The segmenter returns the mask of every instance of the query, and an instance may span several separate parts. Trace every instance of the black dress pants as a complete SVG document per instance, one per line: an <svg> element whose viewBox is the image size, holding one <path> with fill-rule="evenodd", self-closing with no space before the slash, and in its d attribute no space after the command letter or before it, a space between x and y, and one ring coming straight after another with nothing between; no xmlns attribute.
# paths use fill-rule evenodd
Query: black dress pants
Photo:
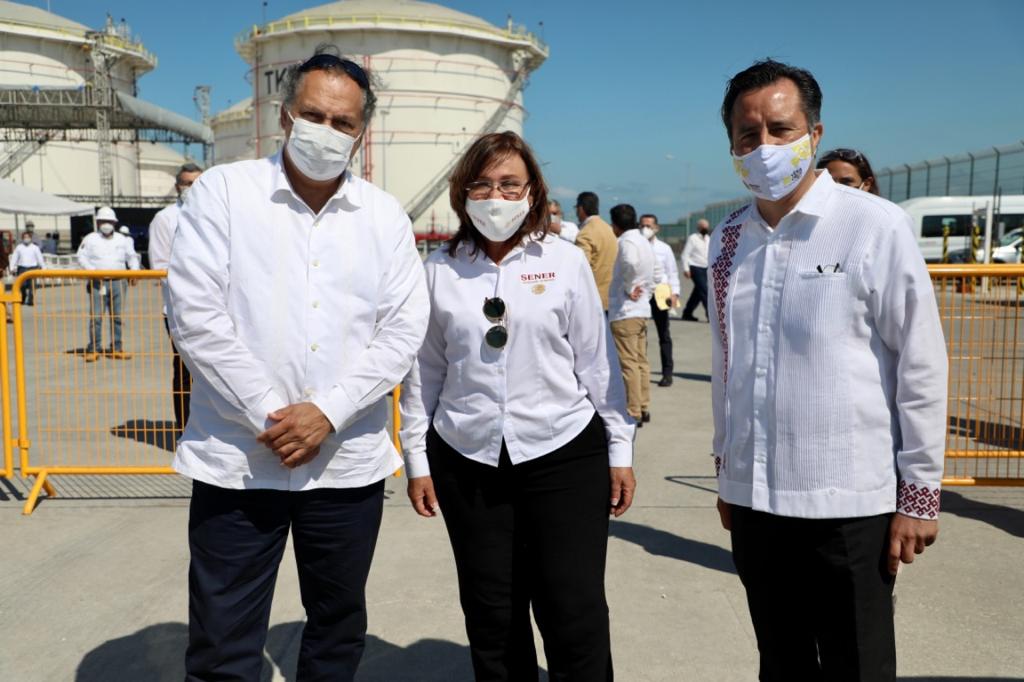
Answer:
<svg viewBox="0 0 1024 682"><path fill-rule="evenodd" d="M672 375L674 369L673 358L673 349L669 321L669 311L660 309L655 302L653 296L650 301L652 317L656 327L660 350L661 368L661 373L663 377Z"/></svg>
<svg viewBox="0 0 1024 682"><path fill-rule="evenodd" d="M732 543L734 563L746 591L760 655L760 681L895 682L896 660L892 599L894 580L886 568L890 514L869 517L840 519L806 519L776 516L732 504Z"/></svg>
<svg viewBox="0 0 1024 682"><path fill-rule="evenodd" d="M307 617L301 640L296 681L352 681L363 652L366 627L365 586L381 521L384 481L357 489L320 489L296 492L260 489L236 490L217 487L194 481L189 523L190 566L189 571L189 643L186 655L186 681L259 681L277 571L291 529L302 601Z"/></svg>
<svg viewBox="0 0 1024 682"><path fill-rule="evenodd" d="M685 318L693 317L698 305L703 305L706 316L708 312L707 302L708 298L707 268L690 266L690 271L693 284L693 289L685 305L682 316Z"/></svg>
<svg viewBox="0 0 1024 682"><path fill-rule="evenodd" d="M172 339L171 343L173 372L172 379L172 397L176 423L178 432L183 432L190 414L191 374L181 358ZM165 317L165 329L169 331L168 324Z"/></svg>
<svg viewBox="0 0 1024 682"><path fill-rule="evenodd" d="M538 666L530 617L530 605L542 634L551 682L597 682L613 680L608 615L604 579L609 523L610 487L607 442L603 421L597 415L572 442L537 459L513 466L503 443L498 468L469 460L450 447L432 427L427 435L427 451L436 493L449 534L457 566L460 594L477 682L537 682Z"/></svg>

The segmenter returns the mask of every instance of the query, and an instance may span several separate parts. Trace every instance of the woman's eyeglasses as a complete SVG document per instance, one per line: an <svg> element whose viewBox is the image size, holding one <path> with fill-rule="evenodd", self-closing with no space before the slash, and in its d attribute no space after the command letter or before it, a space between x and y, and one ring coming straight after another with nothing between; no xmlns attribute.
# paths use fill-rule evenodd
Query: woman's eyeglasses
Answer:
<svg viewBox="0 0 1024 682"><path fill-rule="evenodd" d="M485 334L485 341L487 345L495 349L501 349L508 343L508 331L504 323L506 312L506 306L504 301L500 297L487 298L483 305L483 314L490 322L495 323Z"/></svg>
<svg viewBox="0 0 1024 682"><path fill-rule="evenodd" d="M480 200L487 199L491 194L493 189L497 189L505 200L516 200L520 199L525 189L529 185L513 180L508 180L497 183L493 183L481 180L469 184L466 189L469 198L475 200Z"/></svg>

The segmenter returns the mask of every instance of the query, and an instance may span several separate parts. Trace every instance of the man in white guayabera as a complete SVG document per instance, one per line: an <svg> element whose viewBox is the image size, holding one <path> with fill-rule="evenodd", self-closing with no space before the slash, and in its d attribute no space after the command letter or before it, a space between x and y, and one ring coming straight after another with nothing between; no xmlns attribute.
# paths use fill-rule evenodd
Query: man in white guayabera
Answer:
<svg viewBox="0 0 1024 682"><path fill-rule="evenodd" d="M906 214L890 201L834 183L828 172L812 170L822 132L820 87L809 71L765 60L732 77L721 109L737 174L756 199L724 220L713 233L708 256L711 278L713 441L722 525L731 532L734 563L744 585L760 653L760 679L894 681L896 670L892 593L899 561L910 562L936 539L946 423L947 357L934 292Z"/></svg>
<svg viewBox="0 0 1024 682"><path fill-rule="evenodd" d="M186 680L259 679L277 569L291 531L306 618L298 658L297 680L353 680L363 650L366 626L365 586L382 515L383 481L402 464L387 434L388 392L406 376L425 335L428 316L427 290L409 219L396 199L346 170L373 113L376 98L365 70L323 46L307 61L288 70L279 120L287 138L282 152L265 159L216 166L199 177L181 211L167 275L167 314L173 341L193 376L190 418L178 445L174 467L194 480L189 523L189 642L186 657Z"/></svg>

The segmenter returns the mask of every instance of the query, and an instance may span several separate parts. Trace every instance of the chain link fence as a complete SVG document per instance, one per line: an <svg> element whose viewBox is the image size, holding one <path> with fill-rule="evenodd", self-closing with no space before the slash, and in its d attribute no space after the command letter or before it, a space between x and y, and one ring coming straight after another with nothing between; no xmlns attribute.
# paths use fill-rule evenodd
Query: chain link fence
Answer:
<svg viewBox="0 0 1024 682"><path fill-rule="evenodd" d="M875 172L879 189L883 197L897 203L912 198L926 196L987 196L1024 194L1024 140L1015 144L910 164L895 165Z"/></svg>

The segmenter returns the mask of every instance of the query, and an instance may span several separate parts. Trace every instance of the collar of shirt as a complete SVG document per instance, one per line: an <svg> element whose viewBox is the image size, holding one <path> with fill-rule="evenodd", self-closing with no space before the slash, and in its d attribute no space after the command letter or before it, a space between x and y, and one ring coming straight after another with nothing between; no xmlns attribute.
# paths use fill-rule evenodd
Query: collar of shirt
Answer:
<svg viewBox="0 0 1024 682"><path fill-rule="evenodd" d="M789 217L795 214L800 214L819 218L824 216L827 203L835 188L835 183L828 172L822 171L816 171L817 177L811 187L794 208L781 219L775 228L770 227L760 213L757 202L753 202L750 220L756 221L762 228L771 231L783 227Z"/></svg>
<svg viewBox="0 0 1024 682"><path fill-rule="evenodd" d="M274 170L271 181L270 195L272 200L276 200L285 195L289 196L312 213L313 211L295 191L288 178L284 163L284 153L282 150L272 157ZM352 191L351 173L347 168L336 192L325 204L318 215L324 213L331 204L336 201L343 201L353 210L360 208L362 204L355 191Z"/></svg>

